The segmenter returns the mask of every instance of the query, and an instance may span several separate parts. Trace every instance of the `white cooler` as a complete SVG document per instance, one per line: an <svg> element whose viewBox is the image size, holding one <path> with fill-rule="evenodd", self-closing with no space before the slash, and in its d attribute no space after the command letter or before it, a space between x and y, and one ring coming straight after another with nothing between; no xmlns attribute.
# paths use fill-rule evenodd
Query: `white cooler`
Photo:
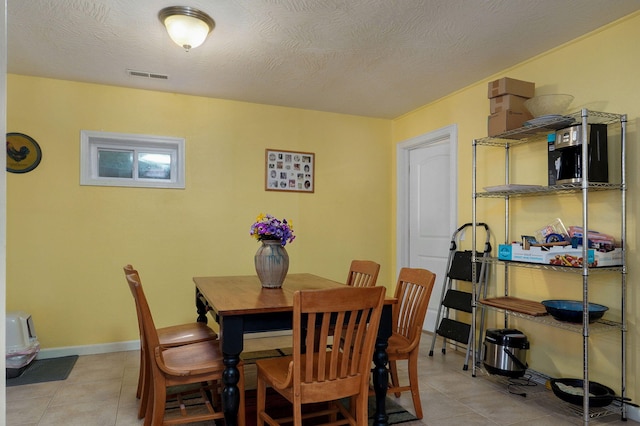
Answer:
<svg viewBox="0 0 640 426"><path fill-rule="evenodd" d="M36 335L31 315L21 311L7 313L6 318L6 378L13 378L19 376L30 363L34 360L40 349L39 343Z"/></svg>

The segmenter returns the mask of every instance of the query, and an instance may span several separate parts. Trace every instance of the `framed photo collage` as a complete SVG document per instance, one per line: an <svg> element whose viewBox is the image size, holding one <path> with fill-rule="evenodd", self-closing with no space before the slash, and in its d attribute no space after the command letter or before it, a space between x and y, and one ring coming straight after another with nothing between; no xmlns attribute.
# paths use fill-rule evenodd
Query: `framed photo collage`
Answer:
<svg viewBox="0 0 640 426"><path fill-rule="evenodd" d="M265 158L265 190L270 191L305 192L314 193L315 158L314 153L266 149Z"/></svg>

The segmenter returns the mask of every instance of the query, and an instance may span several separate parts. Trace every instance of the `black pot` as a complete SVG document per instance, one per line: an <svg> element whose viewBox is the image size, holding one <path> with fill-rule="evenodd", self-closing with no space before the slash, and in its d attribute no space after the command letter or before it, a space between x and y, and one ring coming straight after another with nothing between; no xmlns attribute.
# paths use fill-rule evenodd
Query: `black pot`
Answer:
<svg viewBox="0 0 640 426"><path fill-rule="evenodd" d="M610 404L615 400L619 401L626 404L636 406L638 405L628 402L629 398L623 398L615 395L615 392L610 388L596 382L589 381L589 394L594 395L589 397L589 406L594 408L599 407L604 407ZM584 381L580 379L560 378L550 380L551 388L554 394L561 399L566 402L581 406L583 405L583 396L569 393L561 389L558 384L569 386L582 389Z"/></svg>

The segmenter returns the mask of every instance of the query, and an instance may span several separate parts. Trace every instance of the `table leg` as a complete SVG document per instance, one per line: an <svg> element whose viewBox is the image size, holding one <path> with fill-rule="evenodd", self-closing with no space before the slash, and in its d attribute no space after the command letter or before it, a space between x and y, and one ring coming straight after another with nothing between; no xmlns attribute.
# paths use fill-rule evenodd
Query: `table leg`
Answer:
<svg viewBox="0 0 640 426"><path fill-rule="evenodd" d="M387 367L388 361L388 355L386 351L388 344L388 338L390 337L392 329L392 309L391 305L384 305L374 352L373 361L375 366L372 371L373 381L373 385L376 397L376 408L373 420L373 426L379 426L388 425L388 417L385 404L388 385L388 371Z"/></svg>
<svg viewBox="0 0 640 426"><path fill-rule="evenodd" d="M224 388L221 395L223 411L225 419L225 425L230 426L236 426L238 423L238 412L240 404L240 392L237 385L239 381L240 375L237 366L240 360L239 355L231 355L224 352L224 361L225 369L223 375L223 380Z"/></svg>
<svg viewBox="0 0 640 426"><path fill-rule="evenodd" d="M196 288L195 301L197 313L198 314L197 321L197 322L201 322L207 324L208 320L206 315L208 311L206 304L203 302L201 298L202 296L200 292L196 286Z"/></svg>
<svg viewBox="0 0 640 426"><path fill-rule="evenodd" d="M224 387L221 395L223 412L226 426L236 426L238 423L238 412L240 404L240 391L238 387L238 383L240 378L240 373L237 367L240 361L240 354L243 349L243 342L244 322L241 317L222 317L220 324L220 330L223 330L221 337L221 346L223 353L223 362L225 366L222 379Z"/></svg>

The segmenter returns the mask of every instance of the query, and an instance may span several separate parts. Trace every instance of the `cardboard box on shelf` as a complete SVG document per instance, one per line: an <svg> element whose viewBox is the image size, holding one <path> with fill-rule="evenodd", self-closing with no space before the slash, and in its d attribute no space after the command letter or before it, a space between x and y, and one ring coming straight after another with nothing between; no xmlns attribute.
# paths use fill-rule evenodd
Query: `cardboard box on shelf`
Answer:
<svg viewBox="0 0 640 426"><path fill-rule="evenodd" d="M508 94L529 98L533 97L535 92L535 83L518 80L506 77L501 78L488 83L488 98L492 98L503 95Z"/></svg>
<svg viewBox="0 0 640 426"><path fill-rule="evenodd" d="M505 110L500 112L492 114L488 118L488 136L495 136L510 130L516 129L522 127L523 123L534 118L529 112L522 112L507 110Z"/></svg>
<svg viewBox="0 0 640 426"><path fill-rule="evenodd" d="M530 247L527 251L518 243L507 245L500 243L498 251L498 258L501 260L554 265L555 266L582 267L582 247L573 248L570 246L552 246L547 248L539 247ZM593 249L589 249L587 253L589 267L620 266L622 263L622 250L616 247L614 250L606 252L597 251Z"/></svg>
<svg viewBox="0 0 640 426"><path fill-rule="evenodd" d="M525 106L524 107L524 103L528 98L524 97L515 95L508 94L495 97L490 99L490 113L492 114L500 112L505 110L509 110L519 112L529 112Z"/></svg>

